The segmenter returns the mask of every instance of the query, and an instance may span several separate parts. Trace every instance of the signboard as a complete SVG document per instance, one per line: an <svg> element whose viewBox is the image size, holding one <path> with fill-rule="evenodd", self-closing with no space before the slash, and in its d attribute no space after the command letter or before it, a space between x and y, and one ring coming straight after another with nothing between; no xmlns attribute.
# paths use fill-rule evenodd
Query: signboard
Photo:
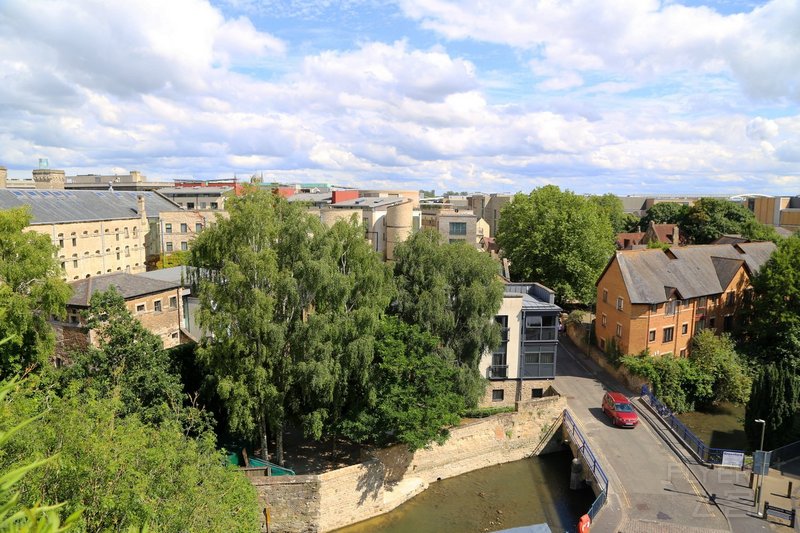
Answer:
<svg viewBox="0 0 800 533"><path fill-rule="evenodd" d="M744 452L724 451L723 453L721 466L731 467L742 468L744 461Z"/></svg>
<svg viewBox="0 0 800 533"><path fill-rule="evenodd" d="M753 455L753 473L759 475L767 475L768 473L770 461L771 451L756 451Z"/></svg>

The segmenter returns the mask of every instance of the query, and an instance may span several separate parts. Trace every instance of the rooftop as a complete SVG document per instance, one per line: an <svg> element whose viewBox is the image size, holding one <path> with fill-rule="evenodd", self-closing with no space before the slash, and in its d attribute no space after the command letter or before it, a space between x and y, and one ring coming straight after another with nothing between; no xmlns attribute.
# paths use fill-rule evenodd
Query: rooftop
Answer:
<svg viewBox="0 0 800 533"><path fill-rule="evenodd" d="M89 307L91 296L96 292L102 292L107 290L112 286L116 287L126 300L179 288L180 282L163 281L126 273L113 273L109 274L87 278L69 283L73 290L73 295L66 305L77 307Z"/></svg>
<svg viewBox="0 0 800 533"><path fill-rule="evenodd" d="M361 197L356 199L340 201L335 204L331 204L331 207L336 208L370 208L374 209L379 208L386 207L407 202L410 200L404 197L392 196L386 197Z"/></svg>

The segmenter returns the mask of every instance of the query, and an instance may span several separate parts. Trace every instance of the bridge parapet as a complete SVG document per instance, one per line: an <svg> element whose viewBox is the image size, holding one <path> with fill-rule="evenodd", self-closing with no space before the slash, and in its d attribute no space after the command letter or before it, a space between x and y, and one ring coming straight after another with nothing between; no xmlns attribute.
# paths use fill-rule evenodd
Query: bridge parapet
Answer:
<svg viewBox="0 0 800 533"><path fill-rule="evenodd" d="M580 459L584 469L584 479L589 483L597 497L588 513L593 522L597 514L605 503L609 488L609 482L607 476L592 450L590 445L575 421L568 409L564 409L562 429L565 441L569 444L574 456Z"/></svg>

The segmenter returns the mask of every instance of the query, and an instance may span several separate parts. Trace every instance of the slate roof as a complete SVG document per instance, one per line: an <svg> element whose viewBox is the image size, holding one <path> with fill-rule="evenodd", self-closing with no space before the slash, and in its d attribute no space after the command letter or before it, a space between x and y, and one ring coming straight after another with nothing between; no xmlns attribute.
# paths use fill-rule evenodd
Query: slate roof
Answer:
<svg viewBox="0 0 800 533"><path fill-rule="evenodd" d="M612 261L617 261L632 304L651 304L665 302L671 292L677 292L680 298L685 299L718 294L722 293L741 266L745 266L750 274L754 274L769 258L776 247L773 242L754 242L731 245L706 245L670 247L666 252L659 249L653 249L618 251Z"/></svg>
<svg viewBox="0 0 800 533"><path fill-rule="evenodd" d="M158 192L164 195L173 196L183 196L212 195L222 195L234 190L232 186L194 186L192 187L170 187L158 189Z"/></svg>
<svg viewBox="0 0 800 533"><path fill-rule="evenodd" d="M518 294L522 295L523 301L522 308L525 310L534 310L544 312L550 311L553 312L561 312L562 310L559 306L536 296L539 294L546 296L552 296L552 291L541 285L533 283L506 283L504 287L504 296L512 296Z"/></svg>
<svg viewBox="0 0 800 533"><path fill-rule="evenodd" d="M406 202L408 199L404 197L394 196L387 197L361 197L356 199L340 201L335 204L331 204L331 207L336 208L378 208L385 207Z"/></svg>
<svg viewBox="0 0 800 533"><path fill-rule="evenodd" d="M158 280L126 273L114 273L105 275L91 277L68 283L73 289L73 295L66 305L76 307L88 307L92 294L108 290L113 284L126 300L179 288L181 283Z"/></svg>
<svg viewBox="0 0 800 533"><path fill-rule="evenodd" d="M320 192L314 193L310 192L308 193L297 193L288 197L287 200L289 203L296 202L324 203L325 202L330 203L332 199L332 192Z"/></svg>
<svg viewBox="0 0 800 533"><path fill-rule="evenodd" d="M142 195L145 200L145 210L148 217L157 217L160 212L180 210L180 206L152 191L102 191L80 190L32 190L0 189L0 209L7 209L26 205L30 206L33 225L72 222L125 219L138 217L137 196Z"/></svg>

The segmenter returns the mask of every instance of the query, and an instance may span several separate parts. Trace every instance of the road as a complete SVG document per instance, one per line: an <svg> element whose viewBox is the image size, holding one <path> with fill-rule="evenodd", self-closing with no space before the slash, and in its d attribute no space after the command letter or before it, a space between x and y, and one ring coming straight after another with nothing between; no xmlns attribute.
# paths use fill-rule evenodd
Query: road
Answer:
<svg viewBox="0 0 800 533"><path fill-rule="evenodd" d="M613 384L613 380L591 361L580 353L571 341L563 338L559 344L557 377L553 386L566 398L569 407L606 471L611 485L607 510L603 510L592 530L631 533L659 531L663 533L729 531L730 525L720 509L711 503L707 495L687 466L679 459L680 449L673 449L656 433L660 430L643 419L635 429L624 429L613 427L599 405L605 390L615 390L630 396L630 392Z"/></svg>

